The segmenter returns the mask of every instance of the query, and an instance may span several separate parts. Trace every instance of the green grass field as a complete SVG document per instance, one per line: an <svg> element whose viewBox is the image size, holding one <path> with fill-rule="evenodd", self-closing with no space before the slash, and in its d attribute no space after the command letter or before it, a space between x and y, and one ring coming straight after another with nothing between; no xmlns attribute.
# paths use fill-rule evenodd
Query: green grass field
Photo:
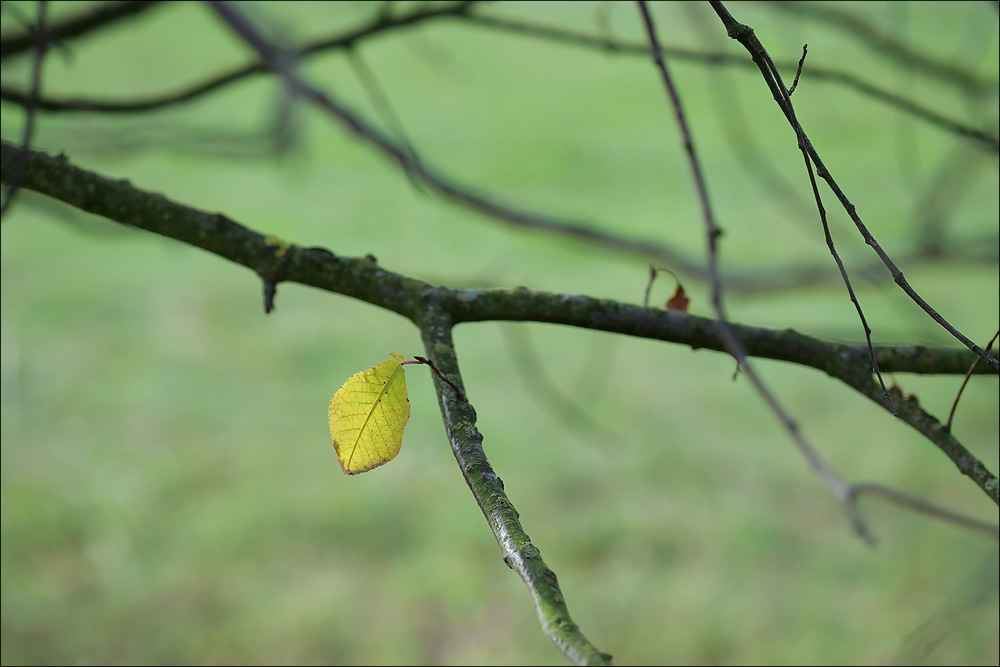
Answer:
<svg viewBox="0 0 1000 667"><path fill-rule="evenodd" d="M329 440L325 406L347 376L383 361L386 353L423 354L418 333L407 320L357 301L292 284L280 284L275 312L264 316L259 278L219 257L22 193L0 228L2 395L2 627L0 661L5 664L566 664L542 633L524 584L507 566L448 449L427 368L407 367L411 417L399 459L367 475L343 477ZM855 537L835 500L728 357L708 351L547 325L484 322L455 329L458 355L487 453L587 638L622 664L998 664L997 541L872 499L861 502L880 541L872 550ZM294 107L295 151L270 157L267 129L282 96L279 84L258 76L191 105L143 116L41 115L35 146L80 165L293 242L351 256L371 253L389 270L452 287L519 286L641 303L647 276L646 261L536 232L510 229L416 189L398 170L313 108ZM705 255L700 215L666 95L648 59L597 52L450 21L363 42L360 50L424 159L493 194L554 215L576 216L612 231L670 243L699 261ZM997 232L996 158L843 87L809 78L809 65L843 70L965 120L996 128L996 94L984 118L953 100L952 89L892 66L840 30L753 3L729 6L781 60L796 61L806 41L810 58L795 98L805 130L890 254L910 251L925 192L943 160L968 168L947 229L958 240ZM721 260L729 270L762 271L789 261L830 265L793 136L755 72L672 60L724 235ZM847 480L881 482L996 524L998 508L929 442L870 402L815 371L760 361L765 380L833 467ZM249 59L249 53L199 4L172 4L48 58L44 88L53 96L127 97L179 89ZM997 13L986 3L846 5L940 59L977 63L981 77L997 79ZM814 289L727 296L734 321L857 341L863 333L841 283ZM984 344L998 322L996 263L962 261L902 266L914 287L961 330ZM856 285L877 342L953 343L880 272ZM294 43L362 23L372 6L288 2L250 5L251 14ZM495 3L481 11L593 32L596 15L607 10L617 38L639 39L637 12L632 4ZM974 377L958 409L954 432L995 474L998 468L997 380ZM722 127L736 95L761 148L806 204L802 215L764 195ZM704 6L654 5L666 44L745 55ZM302 71L366 115L376 111L343 54L331 52L307 63ZM944 420L961 377L888 377ZM874 257L831 198L827 203L838 246L850 266ZM707 284L686 278L692 313L711 317ZM22 114L3 104L3 138L20 140ZM548 380L588 415L586 421L561 413ZM4 85L23 86L30 62L24 58L4 71ZM653 292L661 303L673 287L664 276ZM55 16L75 9L56 1Z"/></svg>

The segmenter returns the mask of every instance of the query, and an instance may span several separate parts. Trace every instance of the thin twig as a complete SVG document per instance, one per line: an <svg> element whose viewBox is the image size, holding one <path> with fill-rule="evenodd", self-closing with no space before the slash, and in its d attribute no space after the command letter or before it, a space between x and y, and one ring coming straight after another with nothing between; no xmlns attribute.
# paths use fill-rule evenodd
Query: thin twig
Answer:
<svg viewBox="0 0 1000 667"><path fill-rule="evenodd" d="M860 319L868 346L872 369L876 376L882 389L886 403L894 416L898 414L877 362L871 337L872 332L859 301L854 291L850 278L834 243L828 222L826 211L816 180L812 164L805 148L807 141L804 130L798 121L790 98L791 91L786 89L779 72L767 52L763 50L763 55L768 65L775 84L783 97L786 113L798 136L798 144L802 155L812 191L823 229L826 243L830 252L834 259L848 292L850 299L854 305ZM803 52L803 62L805 57L805 46Z"/></svg>
<svg viewBox="0 0 1000 667"><path fill-rule="evenodd" d="M902 273L876 240L858 214L855 207L841 189L811 143L803 129L796 119L787 99L787 95L783 86L779 86L775 79L776 68L760 42L756 37L752 28L735 20L720 0L710 0L711 5L722 21L730 37L739 41L750 54L760 70L774 98L795 132L798 140L816 167L816 174L824 179L835 194L861 234L866 244L871 246L888 270L899 287L936 322L967 347L996 368L1000 369L1000 360L989 355L952 325L923 299L909 284Z"/></svg>
<svg viewBox="0 0 1000 667"><path fill-rule="evenodd" d="M649 302L652 286L657 275L657 269L651 264L649 267L649 278L645 290L643 302L643 307L648 308L649 306Z"/></svg>
<svg viewBox="0 0 1000 667"><path fill-rule="evenodd" d="M439 378L441 380L449 385L453 389L460 400L465 401L467 400L465 394L461 388L440 371L433 361L424 357L415 355L414 358L417 363L428 365ZM400 364L402 365L415 362L409 362L405 361Z"/></svg>
<svg viewBox="0 0 1000 667"><path fill-rule="evenodd" d="M397 135L399 145L409 153L410 160L414 163L420 164L419 155L409 139L402 121L394 109L387 95L379 83L375 74L367 64L357 48L347 48L348 61L377 113L381 116L383 122ZM406 173L416 190L422 191L421 181L407 169Z"/></svg>
<svg viewBox="0 0 1000 667"><path fill-rule="evenodd" d="M959 120L946 117L935 111L906 98L861 80L848 73L815 65L810 68L810 78L814 81L827 81L840 84L918 118L948 132L969 138L994 152L1000 151L1000 138L986 130L972 127ZM648 46L641 44L614 42L607 39L552 26L548 26L470 12L457 17L463 22L593 49L627 55L648 56ZM675 47L662 48L668 57L716 65L744 67L754 67L752 63L725 53L696 51ZM996 90L996 83L984 82L984 91ZM793 64L781 62L781 68L791 68Z"/></svg>
<svg viewBox="0 0 1000 667"><path fill-rule="evenodd" d="M46 18L48 5L47 0L39 0L37 7L36 23L32 32L35 42L35 50L31 73L30 91L25 111L25 121L21 145L29 149L34 133L37 101L40 96L41 83L43 64L50 42L50 38L46 25ZM10 179L5 201L0 204L0 219L11 208L21 183L17 173L23 171L26 162L22 161L15 173L14 178Z"/></svg>
<svg viewBox="0 0 1000 667"><path fill-rule="evenodd" d="M666 88L680 131L702 210L709 253L709 264L711 276L711 297L716 316L719 334L727 351L734 357L755 388L796 444L810 465L825 481L843 507L856 534L869 544L874 544L874 538L849 491L849 487L825 462L763 382L753 366L749 363L745 350L733 333L723 306L721 282L718 275L717 243L722 232L716 224L699 162L678 93L670 76L656 33L652 17L644 0L639 0L638 4L649 39L652 56Z"/></svg>
<svg viewBox="0 0 1000 667"><path fill-rule="evenodd" d="M788 90L789 97L793 94L799 82L807 52L808 44L803 44L802 55L798 63L795 76L792 85Z"/></svg>
<svg viewBox="0 0 1000 667"><path fill-rule="evenodd" d="M109 2L94 6L89 6L80 13L51 25L48 31L50 41L58 45L73 38L89 34L95 30L113 25L123 19L138 15L162 3L144 0L134 0L127 2ZM6 36L0 40L0 59L5 59L35 48L36 44L36 36L30 33Z"/></svg>
<svg viewBox="0 0 1000 667"><path fill-rule="evenodd" d="M1000 526L972 518L936 505L926 500L880 484L864 483L851 484L851 492L853 496L865 494L877 495L887 499L899 505L973 531L984 534L995 539L1000 538Z"/></svg>
<svg viewBox="0 0 1000 667"><path fill-rule="evenodd" d="M649 307L649 301L653 284L659 272L664 272L668 273L674 278L676 288L680 296L686 298L681 282L676 273L668 268L649 266L650 274L645 290L643 304L644 307ZM669 301L667 306L670 307Z"/></svg>
<svg viewBox="0 0 1000 667"><path fill-rule="evenodd" d="M995 93L998 81L980 78L971 70L931 57L932 49L914 48L898 39L891 33L878 30L873 23L870 16L860 16L849 13L838 7L828 6L818 3L781 0L767 3L771 8L812 18L825 24L838 26L853 34L877 51L901 66L919 71L941 83L960 88L963 92L978 95Z"/></svg>
<svg viewBox="0 0 1000 667"><path fill-rule="evenodd" d="M52 112L78 112L133 113L162 109L192 101L254 75L266 72L268 68L260 62L253 62L248 64L208 78L202 82L177 91L144 99L122 100L77 99L61 100L39 99L39 110ZM465 0L442 6L421 7L393 18L380 14L375 15L364 25L335 36L314 41L287 54L293 59L297 60L328 51L350 48L364 40L396 30L439 19L463 14L474 6L476 0ZM21 104L24 98L23 94L13 89L0 86L0 99Z"/></svg>
<svg viewBox="0 0 1000 667"><path fill-rule="evenodd" d="M950 431L952 428L953 420L957 407L959 401L970 378L981 360L978 356L970 367L968 371L965 375L951 407L945 427ZM986 347L987 352L991 351L993 346L1000 334L1000 330L998 330L991 339Z"/></svg>
<svg viewBox="0 0 1000 667"><path fill-rule="evenodd" d="M621 443L625 441L623 435L602 424L577 402L572 394L563 390L562 385L554 380L546 370L547 362L538 352L524 325L500 326L500 331L516 372L526 393L530 395L538 408L559 421L567 428L577 432L583 438L605 445L609 442Z"/></svg>

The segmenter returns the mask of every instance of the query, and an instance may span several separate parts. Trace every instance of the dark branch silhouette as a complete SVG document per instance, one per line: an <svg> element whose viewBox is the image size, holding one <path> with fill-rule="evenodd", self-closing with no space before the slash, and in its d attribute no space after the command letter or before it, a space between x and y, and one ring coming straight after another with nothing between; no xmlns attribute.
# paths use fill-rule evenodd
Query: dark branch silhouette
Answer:
<svg viewBox="0 0 1000 667"><path fill-rule="evenodd" d="M50 39L60 45L74 38L89 34L99 29L114 26L124 19L140 15L162 3L154 1L138 0L110 2L88 7L77 15L49 26L47 32ZM0 59L6 59L33 50L36 46L36 36L31 33L8 35L0 40Z"/></svg>
<svg viewBox="0 0 1000 667"><path fill-rule="evenodd" d="M719 0L709 0L724 24L730 37L740 42L747 50L761 71L774 98L796 133L801 147L815 166L817 175L826 181L860 232L866 244L872 247L901 289L937 323L963 344L996 368L1000 369L1000 361L988 354L966 336L955 328L916 292L905 278L902 272L876 240L857 212L856 208L839 186L809 140L804 130L795 117L787 92L780 80L777 68L751 28L736 21Z"/></svg>
<svg viewBox="0 0 1000 667"><path fill-rule="evenodd" d="M2 86L0 99L24 107L27 121L20 142L0 141L0 177L9 190L2 211L7 212L16 189L37 193L123 225L180 241L252 270L261 279L265 314L274 311L279 284L288 281L347 296L406 317L419 331L426 355L414 359L430 366L446 436L461 473L496 540L505 563L518 574L529 591L544 633L574 664L610 664L611 657L595 647L574 623L556 577L528 536L498 474L486 455L473 403L476 391L464 383L452 329L470 322L536 322L635 337L721 353L736 359L737 376L744 375L839 503L857 535L872 544L875 535L857 500L871 495L997 540L999 528L878 483L857 483L841 477L765 383L756 360L767 359L812 369L854 391L924 436L996 505L1000 505L1000 479L951 432L952 415L945 424L914 398L884 384L881 373L999 376L997 359L960 333L916 293L896 266L901 257L931 261L953 254L996 262L996 234L961 243L941 223L962 193L951 187L966 174L945 164L913 215L914 241L911 252L891 259L874 238L813 147L790 101L797 84L818 80L835 81L972 142L958 142L964 155L978 153L989 161L998 150L997 135L956 121L846 75L812 66L803 47L801 60L779 65L796 76L790 89L751 28L735 20L720 1L710 3L730 36L742 44L751 57L668 48L661 43L647 2L636 3L647 44L622 44L612 40L607 7L598 16L600 37L488 16L473 2L413 6L401 12L388 1L357 27L301 47L279 48L238 4L213 0L204 4L253 53L253 62L173 93L133 100L60 99L43 94L41 67L46 51L144 12L158 3L103 4L46 27L44 2L26 47L21 35L0 40L0 58L33 51L36 65L27 92ZM83 169L64 154L53 157L33 146L37 112L141 113L174 107L220 91L230 84L259 74L272 75L282 88L284 109L307 104L395 165L419 189L511 226L540 231L655 262L643 304L521 288L470 289L438 284L380 266L374 257L345 257L322 247L306 247L261 233L222 214L182 205L172 198ZM442 20L652 59L673 113L701 210L707 260L697 261L660 240L627 237L597 223L549 216L513 205L464 182L417 151L378 76L358 50L366 40ZM713 211L711 172L705 171L668 59L757 69L795 134L834 267L781 267L780 272L740 273L724 270L719 250L727 241ZM864 336L861 342L834 341L793 331L739 323L726 313L726 293L824 282L839 274L856 309ZM877 345L853 287L873 265L884 279L886 269L907 295L966 348L915 344ZM927 58L900 43L842 18L826 17L931 77L949 77L969 97L995 95L995 86L959 68ZM377 114L371 119L332 92L317 85L299 69L311 55L343 50ZM648 305L657 264L670 273L695 277L709 283L713 318ZM834 245L816 176L825 180L879 259L849 271ZM614 436L553 385L525 343L514 343L525 374L547 391L548 408L579 428ZM737 150L754 153L750 143Z"/></svg>

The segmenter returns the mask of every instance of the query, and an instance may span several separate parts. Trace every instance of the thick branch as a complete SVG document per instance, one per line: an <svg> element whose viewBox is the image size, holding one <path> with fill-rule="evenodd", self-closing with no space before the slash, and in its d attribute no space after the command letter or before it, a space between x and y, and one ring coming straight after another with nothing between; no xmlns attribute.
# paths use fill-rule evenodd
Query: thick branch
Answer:
<svg viewBox="0 0 1000 667"><path fill-rule="evenodd" d="M139 190L126 181L114 181L71 165L65 157L52 157L37 151L26 151L5 141L0 144L0 176L7 181L20 155L28 153L20 187L48 195L85 211L194 245L250 268L272 283L291 281L350 296L399 313L419 325L425 315L425 300L433 298L455 323L481 321L525 321L548 322L684 344L696 348L725 350L713 320L680 313L576 295L533 292L526 289L502 290L456 290L440 287L382 269L373 258L345 258L320 248L302 248L249 229L220 214L212 214L178 204L158 194ZM822 370L868 396L873 383L865 345L826 341L799 333L730 323L730 330L750 356L786 361ZM943 450L995 502L1000 503L1000 486L995 476L931 415L911 401L905 401L899 416ZM975 357L967 350L907 345L874 347L880 368L889 372L965 374ZM998 375L996 369L982 364L976 374ZM877 402L883 404L879 390Z"/></svg>
<svg viewBox="0 0 1000 667"><path fill-rule="evenodd" d="M611 656L598 651L584 636L571 618L555 574L548 567L520 523L518 513L505 492L503 483L493 470L482 446L482 435L476 427L476 414L471 404L464 400L446 383L434 377L444 423L453 452L465 479L499 544L506 564L518 573L531 593L543 631L556 646L572 663L580 665L611 665ZM425 308L418 322L427 354L440 371L461 387L462 382L451 333L454 322L441 306L448 306L448 299L438 303L438 297L447 293L439 292L425 301Z"/></svg>

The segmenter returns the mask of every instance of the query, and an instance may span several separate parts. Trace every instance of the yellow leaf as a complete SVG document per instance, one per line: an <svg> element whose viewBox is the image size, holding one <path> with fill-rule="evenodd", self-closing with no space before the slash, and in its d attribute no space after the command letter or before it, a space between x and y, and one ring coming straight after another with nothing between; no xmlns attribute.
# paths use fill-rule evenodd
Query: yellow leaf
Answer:
<svg viewBox="0 0 1000 667"><path fill-rule="evenodd" d="M329 423L335 451L344 473L350 475L365 472L391 461L400 451L404 429L409 418L410 408L406 390L402 355L390 353L393 358L365 371L353 374L332 397L329 409Z"/></svg>

